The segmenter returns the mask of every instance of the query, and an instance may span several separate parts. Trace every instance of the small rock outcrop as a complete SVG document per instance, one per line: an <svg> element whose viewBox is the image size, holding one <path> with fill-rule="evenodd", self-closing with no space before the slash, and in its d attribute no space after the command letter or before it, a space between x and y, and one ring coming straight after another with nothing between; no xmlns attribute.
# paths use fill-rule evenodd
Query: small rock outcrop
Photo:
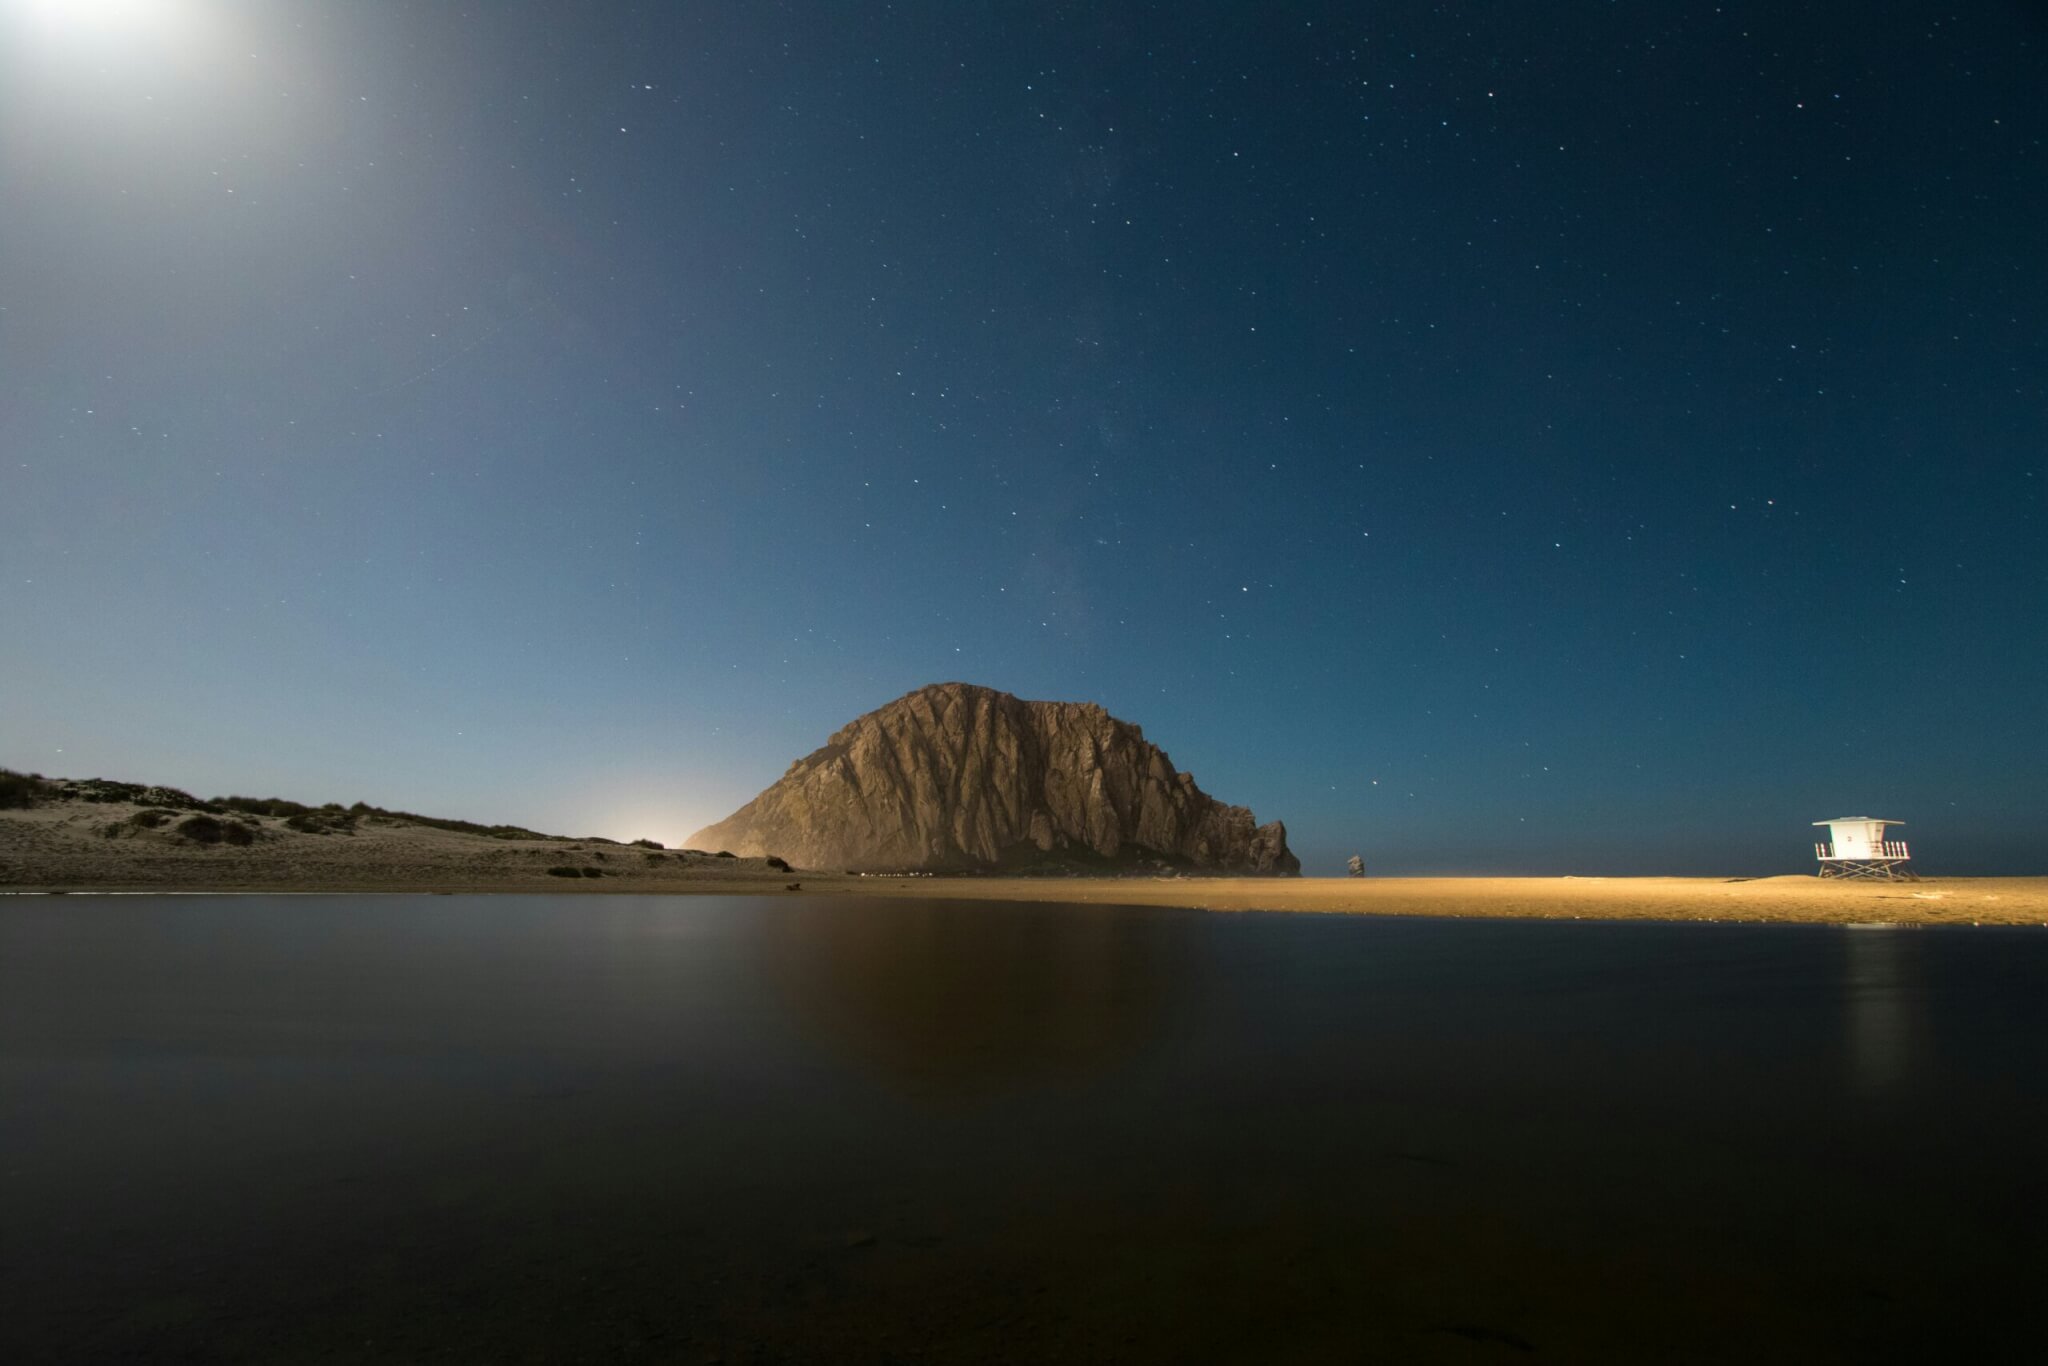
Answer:
<svg viewBox="0 0 2048 1366"><path fill-rule="evenodd" d="M759 856L772 852L803 868L862 871L1113 871L1160 868L1239 874L1294 875L1300 871L1280 822L1258 825L1249 810L1216 802L1132 724L1116 719L1096 704L1027 701L986 687L947 682L922 688L852 721L732 816L691 836L690 844Z"/></svg>

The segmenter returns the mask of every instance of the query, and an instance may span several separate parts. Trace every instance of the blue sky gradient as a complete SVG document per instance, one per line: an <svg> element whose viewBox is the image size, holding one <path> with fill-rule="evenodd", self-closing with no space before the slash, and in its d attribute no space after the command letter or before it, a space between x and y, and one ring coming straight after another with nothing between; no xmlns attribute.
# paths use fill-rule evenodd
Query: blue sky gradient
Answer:
<svg viewBox="0 0 2048 1366"><path fill-rule="evenodd" d="M1360 851L1381 871L1765 873L1809 868L1807 821L1856 812L1900 818L1932 871L2047 873L2048 554L2043 20L2027 5L1436 6L1432 5L381 5L165 0L101 25L67 24L30 0L0 4L0 764L673 841L731 811L847 719L924 683L959 678L1034 697L1097 701L1142 726L1214 794L1284 820L1312 874Z"/></svg>

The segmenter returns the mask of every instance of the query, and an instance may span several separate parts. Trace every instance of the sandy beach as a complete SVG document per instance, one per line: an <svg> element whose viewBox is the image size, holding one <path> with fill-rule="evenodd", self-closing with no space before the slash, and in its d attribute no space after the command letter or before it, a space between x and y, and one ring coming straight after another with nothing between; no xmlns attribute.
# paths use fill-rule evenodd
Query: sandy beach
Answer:
<svg viewBox="0 0 2048 1366"><path fill-rule="evenodd" d="M951 898L1181 906L1216 911L1276 911L1397 916L1728 921L1859 924L2022 924L2048 927L2048 878L1942 878L1913 883L1844 882L1808 876L1779 876L1753 879L1552 877L1063 879L865 878L852 887L821 882L817 890Z"/></svg>
<svg viewBox="0 0 2048 1366"><path fill-rule="evenodd" d="M595 839L506 839L463 833L378 817L359 820L352 834L304 834L276 818L242 817L249 843L201 843L176 834L176 823L137 824L144 807L121 803L64 802L0 814L0 892L239 892L804 894L1173 906L1219 911L1269 911L1404 916L1620 919L1919 925L1960 924L2048 926L2048 878L1932 878L1916 883L1823 880L1809 875L1755 878L1533 877L1330 878L1062 877L1041 878L852 876L772 867L764 859L720 857L718 851L659 850Z"/></svg>

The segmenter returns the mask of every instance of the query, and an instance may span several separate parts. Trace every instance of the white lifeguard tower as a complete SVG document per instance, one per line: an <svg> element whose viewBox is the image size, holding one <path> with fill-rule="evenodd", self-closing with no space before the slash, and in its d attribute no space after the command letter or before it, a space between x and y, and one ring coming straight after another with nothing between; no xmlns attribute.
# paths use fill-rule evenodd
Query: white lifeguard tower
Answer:
<svg viewBox="0 0 2048 1366"><path fill-rule="evenodd" d="M1857 816L1814 822L1815 827L1826 826L1830 833L1829 840L1815 844L1820 877L1918 881L1917 874L1911 869L1908 845L1904 842L1885 839L1887 827L1903 825L1903 821Z"/></svg>

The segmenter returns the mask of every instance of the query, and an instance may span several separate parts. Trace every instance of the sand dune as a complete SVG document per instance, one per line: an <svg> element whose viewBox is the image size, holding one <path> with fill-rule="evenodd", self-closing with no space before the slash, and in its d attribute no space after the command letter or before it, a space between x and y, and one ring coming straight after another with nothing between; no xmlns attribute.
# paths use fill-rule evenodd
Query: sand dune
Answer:
<svg viewBox="0 0 2048 1366"><path fill-rule="evenodd" d="M275 817L219 816L216 823L248 832L204 843L178 833L191 811L149 815L161 809L131 803L71 801L0 812L0 890L219 891L717 891L782 890L798 877L759 858L718 857L718 851L659 850L595 839L503 838L448 830L381 816L358 817L349 833L307 833ZM575 870L576 877L550 873L549 869Z"/></svg>

